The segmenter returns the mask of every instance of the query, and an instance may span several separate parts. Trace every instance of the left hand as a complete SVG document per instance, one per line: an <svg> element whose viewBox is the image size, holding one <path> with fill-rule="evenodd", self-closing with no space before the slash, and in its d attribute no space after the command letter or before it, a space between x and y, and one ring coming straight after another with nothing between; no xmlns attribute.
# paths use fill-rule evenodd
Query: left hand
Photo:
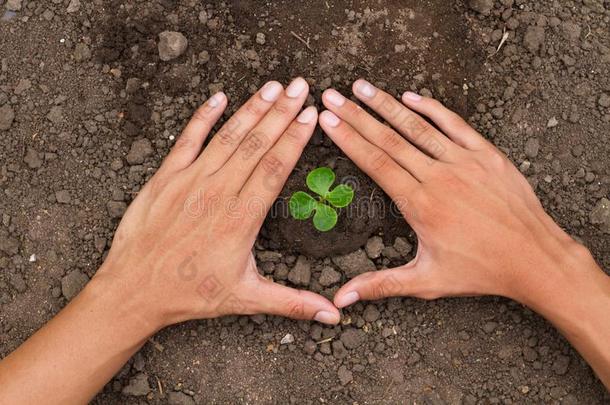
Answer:
<svg viewBox="0 0 610 405"><path fill-rule="evenodd" d="M101 291L122 296L139 296L138 305L146 308L145 318L152 319L155 328L191 319L210 318L232 314L272 314L301 319L311 319L330 324L339 323L339 312L330 301L314 293L292 289L272 282L258 273L252 251L257 235L269 209L295 166L317 123L317 110L313 107L307 108L297 117L308 95L308 83L299 77L285 90L278 82L269 82L246 103L220 130L202 152L204 140L226 108L227 98L219 92L197 111L159 170L141 191L122 219L106 261L91 283L103 283Z"/></svg>

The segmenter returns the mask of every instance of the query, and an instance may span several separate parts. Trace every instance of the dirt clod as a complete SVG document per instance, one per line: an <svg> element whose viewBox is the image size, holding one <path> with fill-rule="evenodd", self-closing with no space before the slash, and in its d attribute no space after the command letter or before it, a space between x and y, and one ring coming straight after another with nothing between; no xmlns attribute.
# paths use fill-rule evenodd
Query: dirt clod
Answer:
<svg viewBox="0 0 610 405"><path fill-rule="evenodd" d="M181 32L165 31L159 34L159 45L158 43L159 56L162 61L169 61L178 58L186 51L188 44L187 38Z"/></svg>
<svg viewBox="0 0 610 405"><path fill-rule="evenodd" d="M73 270L61 279L61 288L63 296L68 300L70 300L76 296L84 287L88 283L89 279L85 274L78 270Z"/></svg>

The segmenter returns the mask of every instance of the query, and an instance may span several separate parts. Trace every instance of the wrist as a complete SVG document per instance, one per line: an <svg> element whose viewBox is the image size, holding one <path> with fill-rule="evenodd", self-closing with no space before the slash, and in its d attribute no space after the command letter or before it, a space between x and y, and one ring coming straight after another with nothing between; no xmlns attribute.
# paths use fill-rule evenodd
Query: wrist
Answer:
<svg viewBox="0 0 610 405"><path fill-rule="evenodd" d="M167 325L164 321L163 314L156 310L156 304L150 301L143 290L135 288L133 284L117 277L112 273L100 270L87 285L79 297L96 307L104 307L106 316L117 324L126 326L134 340L146 340Z"/></svg>
<svg viewBox="0 0 610 405"><path fill-rule="evenodd" d="M598 266L588 249L579 243L571 241L568 246L564 246L549 257L546 263L530 269L526 278L519 284L510 298L514 299L529 307L553 323L565 334L581 334L589 328L587 324L587 314L591 311L593 306L598 305L610 298L610 278Z"/></svg>

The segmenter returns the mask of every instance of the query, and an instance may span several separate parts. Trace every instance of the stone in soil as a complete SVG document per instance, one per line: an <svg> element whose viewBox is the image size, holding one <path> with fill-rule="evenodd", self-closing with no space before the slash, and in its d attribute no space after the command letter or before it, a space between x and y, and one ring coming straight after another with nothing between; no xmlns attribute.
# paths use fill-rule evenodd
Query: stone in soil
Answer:
<svg viewBox="0 0 610 405"><path fill-rule="evenodd" d="M7 10L12 11L20 11L22 7L22 0L8 0L5 6Z"/></svg>
<svg viewBox="0 0 610 405"><path fill-rule="evenodd" d="M365 342L366 338L366 334L362 330L353 328L350 328L341 333L340 339L343 344L346 348L350 350L355 349L361 346Z"/></svg>
<svg viewBox="0 0 610 405"><path fill-rule="evenodd" d="M527 49L534 54L538 53L541 46L545 40L545 28L538 26L529 26L525 34L524 39L524 44Z"/></svg>
<svg viewBox="0 0 610 405"><path fill-rule="evenodd" d="M374 322L378 320L380 316L380 312L374 304L368 304L365 309L363 313L363 317L366 322L370 322L370 323Z"/></svg>
<svg viewBox="0 0 610 405"><path fill-rule="evenodd" d="M344 273L348 278L352 278L360 274L376 270L374 263L368 258L364 250L360 249L356 251L342 256L336 256L331 259Z"/></svg>
<svg viewBox="0 0 610 405"><path fill-rule="evenodd" d="M384 247L384 244L382 238L378 236L372 236L367 242L365 246L365 250L369 258L374 259L378 258L381 254Z"/></svg>
<svg viewBox="0 0 610 405"><path fill-rule="evenodd" d="M132 144L130 150L126 157L127 162L131 165L138 165L143 163L147 157L153 154L154 150L149 139L144 138L136 140Z"/></svg>
<svg viewBox="0 0 610 405"><path fill-rule="evenodd" d="M66 11L69 13L74 13L80 10L81 4L80 0L70 0L70 2L68 6Z"/></svg>
<svg viewBox="0 0 610 405"><path fill-rule="evenodd" d="M602 232L610 234L610 201L606 198L601 198L591 212L590 215L590 222L595 225L599 225Z"/></svg>
<svg viewBox="0 0 610 405"><path fill-rule="evenodd" d="M36 169L41 167L43 163L43 162L40 158L38 153L34 148L30 147L28 147L26 154L24 158L24 162L27 164L30 169Z"/></svg>
<svg viewBox="0 0 610 405"><path fill-rule="evenodd" d="M89 278L79 270L74 270L67 275L62 278L61 285L62 293L67 300L70 300L76 296L82 290L89 280Z"/></svg>
<svg viewBox="0 0 610 405"><path fill-rule="evenodd" d="M15 117L14 111L10 105L6 104L0 108L0 131L6 131L11 127Z"/></svg>
<svg viewBox="0 0 610 405"><path fill-rule="evenodd" d="M162 61L169 61L178 58L185 52L188 45L188 40L181 32L165 31L159 34L159 42L158 46L159 56Z"/></svg>
<svg viewBox="0 0 610 405"><path fill-rule="evenodd" d="M181 392L180 392L173 391L168 394L168 404L171 405L195 405L195 401L189 396Z"/></svg>
<svg viewBox="0 0 610 405"><path fill-rule="evenodd" d="M341 274L329 266L323 268L320 276L318 281L320 285L324 287L328 287L337 283L341 280Z"/></svg>
<svg viewBox="0 0 610 405"><path fill-rule="evenodd" d="M295 265L290 271L288 275L288 280L292 283L299 286L308 286L311 278L311 265L308 259L304 256L299 256Z"/></svg>
<svg viewBox="0 0 610 405"><path fill-rule="evenodd" d="M151 390L148 380L148 376L143 373L139 373L129 381L128 385L123 388L122 393L129 396L144 396L148 394Z"/></svg>
<svg viewBox="0 0 610 405"><path fill-rule="evenodd" d="M125 202L119 201L109 201L107 204L107 210L110 217L114 219L119 219L123 216L127 209L127 205Z"/></svg>
<svg viewBox="0 0 610 405"><path fill-rule="evenodd" d="M63 111L62 107L58 106L53 106L55 107L52 107L47 115L47 119L54 124L60 124L63 120Z"/></svg>
<svg viewBox="0 0 610 405"><path fill-rule="evenodd" d="M340 341L333 341L332 344L332 351L333 357L340 360L346 357L348 353L343 343L339 340Z"/></svg>
<svg viewBox="0 0 610 405"><path fill-rule="evenodd" d="M529 158L533 158L537 157L540 149L540 142L538 138L530 138L526 141L525 146L525 153Z"/></svg>
<svg viewBox="0 0 610 405"><path fill-rule="evenodd" d="M27 287L27 285L24 278L22 277L24 276L19 273L14 273L9 276L9 283L20 293L22 293L26 291Z"/></svg>
<svg viewBox="0 0 610 405"><path fill-rule="evenodd" d="M552 370L558 375L564 375L567 373L570 362L570 358L566 356L563 355L559 355L554 361L552 366Z"/></svg>
<svg viewBox="0 0 610 405"><path fill-rule="evenodd" d="M18 240L12 237L0 233L0 251L4 253L9 256L13 256L17 254L19 250L20 244Z"/></svg>
<svg viewBox="0 0 610 405"><path fill-rule="evenodd" d="M393 246L397 253L399 254L403 257L407 257L411 252L413 248L413 247L406 238L402 237L396 237L395 241Z"/></svg>
<svg viewBox="0 0 610 405"><path fill-rule="evenodd" d="M60 190L55 193L55 197L58 203L62 204L66 204L70 203L71 199L71 197L69 191L65 190Z"/></svg>
<svg viewBox="0 0 610 405"><path fill-rule="evenodd" d="M92 55L90 48L84 43L79 43L75 46L74 53L74 58L76 62L81 62L86 61L90 59Z"/></svg>
<svg viewBox="0 0 610 405"><path fill-rule="evenodd" d="M338 370L338 375L340 382L342 385L346 385L353 381L353 375L351 371L345 366L341 366Z"/></svg>
<svg viewBox="0 0 610 405"><path fill-rule="evenodd" d="M477 12L486 16L489 15L494 5L494 0L470 0L469 3L469 7L473 10Z"/></svg>

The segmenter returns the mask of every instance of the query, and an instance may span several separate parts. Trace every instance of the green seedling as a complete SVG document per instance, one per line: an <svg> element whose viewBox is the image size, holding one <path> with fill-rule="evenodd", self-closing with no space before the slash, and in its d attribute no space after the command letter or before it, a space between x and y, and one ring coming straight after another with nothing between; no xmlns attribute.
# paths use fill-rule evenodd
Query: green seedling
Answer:
<svg viewBox="0 0 610 405"><path fill-rule="evenodd" d="M354 195L354 191L350 186L342 184L338 185L331 191L331 187L335 181L335 173L330 168L322 167L314 170L309 173L306 180L307 187L318 196L316 199L304 191L295 192L292 196L289 202L289 209L292 216L298 220L308 220L313 214L313 223L315 228L322 232L329 231L335 227L338 219L337 209L346 207L352 202Z"/></svg>

